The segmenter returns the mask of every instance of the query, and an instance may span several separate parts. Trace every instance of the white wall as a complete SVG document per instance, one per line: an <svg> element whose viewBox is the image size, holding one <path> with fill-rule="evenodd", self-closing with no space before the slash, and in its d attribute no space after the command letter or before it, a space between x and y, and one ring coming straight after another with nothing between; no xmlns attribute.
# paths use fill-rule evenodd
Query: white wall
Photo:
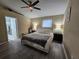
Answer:
<svg viewBox="0 0 79 59"><path fill-rule="evenodd" d="M79 0L71 0L72 11L71 12L71 18L69 22L68 21L67 17L65 23L64 36L64 42L70 50L71 54L72 55L74 59L79 59Z"/></svg>

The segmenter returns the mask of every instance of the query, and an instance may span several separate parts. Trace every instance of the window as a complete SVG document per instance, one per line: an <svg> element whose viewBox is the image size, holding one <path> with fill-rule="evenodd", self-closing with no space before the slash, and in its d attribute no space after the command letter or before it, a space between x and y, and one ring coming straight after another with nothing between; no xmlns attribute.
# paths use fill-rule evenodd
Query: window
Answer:
<svg viewBox="0 0 79 59"><path fill-rule="evenodd" d="M48 20L43 20L42 25L43 28L51 28L52 26L52 20L50 19L46 19Z"/></svg>

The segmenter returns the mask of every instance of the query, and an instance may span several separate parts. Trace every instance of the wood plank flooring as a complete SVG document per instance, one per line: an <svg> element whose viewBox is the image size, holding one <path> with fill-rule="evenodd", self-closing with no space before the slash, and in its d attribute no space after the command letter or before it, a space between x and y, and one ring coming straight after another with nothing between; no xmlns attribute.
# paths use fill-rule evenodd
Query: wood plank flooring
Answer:
<svg viewBox="0 0 79 59"><path fill-rule="evenodd" d="M49 53L47 54L42 53L32 48L27 46L23 46L20 42L20 40L15 40L17 41L11 41L7 44L3 45L5 46L0 46L0 59L66 59L63 51L62 45L58 43L53 42L50 49Z"/></svg>

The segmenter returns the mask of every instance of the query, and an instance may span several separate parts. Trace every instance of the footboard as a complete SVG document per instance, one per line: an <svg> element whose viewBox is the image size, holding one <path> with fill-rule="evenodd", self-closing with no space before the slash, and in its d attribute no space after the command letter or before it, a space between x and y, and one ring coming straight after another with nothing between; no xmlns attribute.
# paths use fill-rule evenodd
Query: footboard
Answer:
<svg viewBox="0 0 79 59"><path fill-rule="evenodd" d="M45 46L45 50L48 52L52 43L53 39L53 36L49 36L51 37L47 40L47 42Z"/></svg>
<svg viewBox="0 0 79 59"><path fill-rule="evenodd" d="M27 40L21 40L21 43L24 45L28 45L32 47L42 51L48 53L48 51L43 47L42 46L35 43L31 42Z"/></svg>

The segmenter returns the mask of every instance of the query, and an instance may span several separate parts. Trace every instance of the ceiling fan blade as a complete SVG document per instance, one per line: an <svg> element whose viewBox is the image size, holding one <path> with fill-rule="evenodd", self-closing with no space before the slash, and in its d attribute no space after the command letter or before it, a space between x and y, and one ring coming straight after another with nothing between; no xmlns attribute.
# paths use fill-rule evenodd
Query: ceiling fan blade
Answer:
<svg viewBox="0 0 79 59"><path fill-rule="evenodd" d="M23 2L28 5L29 5L26 1L22 0L21 1Z"/></svg>
<svg viewBox="0 0 79 59"><path fill-rule="evenodd" d="M28 6L22 6L24 7L20 7L23 8L28 8Z"/></svg>
<svg viewBox="0 0 79 59"><path fill-rule="evenodd" d="M34 6L38 3L39 3L39 0L36 1L31 5Z"/></svg>
<svg viewBox="0 0 79 59"><path fill-rule="evenodd" d="M33 7L34 9L41 10L41 9L37 7Z"/></svg>

